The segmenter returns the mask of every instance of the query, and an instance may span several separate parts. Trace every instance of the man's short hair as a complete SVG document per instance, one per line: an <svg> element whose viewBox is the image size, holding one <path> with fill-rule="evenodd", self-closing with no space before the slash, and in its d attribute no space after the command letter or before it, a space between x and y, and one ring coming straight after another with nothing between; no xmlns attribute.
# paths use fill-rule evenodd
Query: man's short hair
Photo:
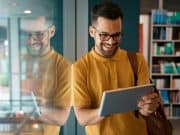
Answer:
<svg viewBox="0 0 180 135"><path fill-rule="evenodd" d="M55 24L53 24L54 22L52 21L54 21L52 17L42 16L38 16L32 17L34 16L30 17L32 16L28 17L22 17L20 21L21 25L21 30L28 31L29 31L33 30L31 31L42 28L46 29Z"/></svg>
<svg viewBox="0 0 180 135"><path fill-rule="evenodd" d="M99 4L98 4L94 6L91 12L91 17L92 25L94 22L95 24L98 18L99 17L103 17L109 19L114 20L120 17L122 20L123 18L123 13L120 7L116 4L112 2L107 2Z"/></svg>

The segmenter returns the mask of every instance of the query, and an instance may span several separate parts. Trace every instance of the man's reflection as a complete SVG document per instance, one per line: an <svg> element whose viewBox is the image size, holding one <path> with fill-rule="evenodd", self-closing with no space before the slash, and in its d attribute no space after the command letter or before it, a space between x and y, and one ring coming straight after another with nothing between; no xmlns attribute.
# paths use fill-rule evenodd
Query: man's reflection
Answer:
<svg viewBox="0 0 180 135"><path fill-rule="evenodd" d="M71 74L70 69L70 63L66 60L51 47L50 40L54 36L55 32L55 26L48 22L48 20L44 17L38 17L34 19L27 19L23 21L27 23L25 23L22 29L24 33L25 40L27 41L27 54L22 56L22 68L25 72L25 76L22 77L22 91L24 92L31 91L35 96L37 100L40 113L38 119L46 124L44 128L44 134L53 135L59 135L59 127L54 125L49 124L63 125L67 119L69 113L70 103L70 82L71 84L70 77Z"/></svg>

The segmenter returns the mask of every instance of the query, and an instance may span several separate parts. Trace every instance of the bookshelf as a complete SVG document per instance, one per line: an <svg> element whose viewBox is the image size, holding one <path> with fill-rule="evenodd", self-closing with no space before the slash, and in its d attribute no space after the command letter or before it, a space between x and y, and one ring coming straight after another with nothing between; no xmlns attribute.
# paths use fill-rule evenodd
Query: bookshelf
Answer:
<svg viewBox="0 0 180 135"><path fill-rule="evenodd" d="M169 119L179 119L180 121L180 11L174 11L172 12L170 11L159 9L157 10L152 10L151 21L151 31L150 52L150 73L154 83L155 83L158 89L163 100L165 111L166 114Z"/></svg>

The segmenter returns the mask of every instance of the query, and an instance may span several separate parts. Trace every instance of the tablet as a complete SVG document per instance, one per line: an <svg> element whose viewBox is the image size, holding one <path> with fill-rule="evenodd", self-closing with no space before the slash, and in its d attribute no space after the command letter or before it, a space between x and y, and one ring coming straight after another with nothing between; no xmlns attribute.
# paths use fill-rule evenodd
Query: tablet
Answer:
<svg viewBox="0 0 180 135"><path fill-rule="evenodd" d="M104 91L103 94L100 107L99 116L105 116L117 113L129 112L132 111L137 110L139 109L137 105L138 105L138 102L142 96L146 95L147 93L152 92L154 88L154 84L149 84L147 85L142 85L133 87L123 88L116 89L112 90Z"/></svg>
<svg viewBox="0 0 180 135"><path fill-rule="evenodd" d="M38 106L36 97L33 92L34 91L31 91L32 101L33 99L34 109L33 108L34 113L33 111L34 115L41 116L41 112L39 106Z"/></svg>

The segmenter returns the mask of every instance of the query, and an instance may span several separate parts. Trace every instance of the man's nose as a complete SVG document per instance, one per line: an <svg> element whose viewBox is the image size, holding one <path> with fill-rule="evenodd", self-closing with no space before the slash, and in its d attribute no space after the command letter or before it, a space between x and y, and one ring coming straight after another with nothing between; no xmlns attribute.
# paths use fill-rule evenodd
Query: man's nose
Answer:
<svg viewBox="0 0 180 135"><path fill-rule="evenodd" d="M40 41L33 39L35 38L30 37L28 40L28 42L30 45L36 43Z"/></svg>
<svg viewBox="0 0 180 135"><path fill-rule="evenodd" d="M116 43L116 42L112 36L111 35L108 41L106 41L110 44L112 44Z"/></svg>
<svg viewBox="0 0 180 135"><path fill-rule="evenodd" d="M35 41L31 38L28 39L28 44L30 45L34 44Z"/></svg>

